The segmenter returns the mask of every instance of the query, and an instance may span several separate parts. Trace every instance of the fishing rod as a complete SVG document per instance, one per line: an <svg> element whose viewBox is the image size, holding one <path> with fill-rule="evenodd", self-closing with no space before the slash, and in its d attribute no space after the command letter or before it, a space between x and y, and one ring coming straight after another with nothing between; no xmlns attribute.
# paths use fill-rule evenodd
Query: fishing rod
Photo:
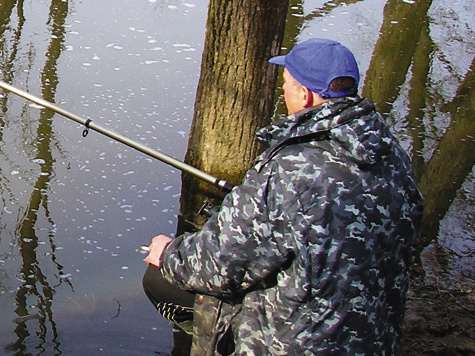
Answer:
<svg viewBox="0 0 475 356"><path fill-rule="evenodd" d="M4 82L0 80L0 87L10 92L45 108L53 111L63 116L79 123L85 126L82 137L86 137L90 129L98 132L108 137L120 142L145 154L170 165L180 170L193 175L211 184L226 193L231 191L233 187L231 183L213 176L194 167L165 154L145 146L122 135L109 130L96 124L90 119L85 119L62 108L42 98L38 97Z"/></svg>

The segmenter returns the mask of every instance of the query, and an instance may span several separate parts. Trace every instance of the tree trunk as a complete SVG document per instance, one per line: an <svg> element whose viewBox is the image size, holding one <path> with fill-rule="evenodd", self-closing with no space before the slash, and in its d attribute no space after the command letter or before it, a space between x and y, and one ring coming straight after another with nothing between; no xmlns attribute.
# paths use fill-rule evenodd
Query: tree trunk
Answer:
<svg viewBox="0 0 475 356"><path fill-rule="evenodd" d="M421 34L427 26L427 12L433 0L421 0L411 4L397 0L388 0L384 9L384 20L368 71L367 71L362 95L372 99L378 110L386 117L390 111L399 91L399 86L404 83L406 74L412 62Z"/></svg>
<svg viewBox="0 0 475 356"><path fill-rule="evenodd" d="M212 175L226 180L233 184L240 184L245 173L252 165L254 159L260 150L260 146L255 138L256 131L269 123L273 112L273 100L278 67L268 64L268 59L279 53L283 38L288 0L247 0L233 1L211 0L209 5L206 36L194 114L187 154L185 158L186 162ZM201 203L204 196L216 203L223 199L216 189L184 173L181 201L182 210L195 210Z"/></svg>
<svg viewBox="0 0 475 356"><path fill-rule="evenodd" d="M475 60L473 60L464 80L459 87L453 100L445 105L442 110L451 114L451 123L434 151L433 155L425 165L418 186L424 198L424 216L422 224L421 239L422 246L427 246L437 238L440 220L446 215L460 188L475 164L475 75Z"/></svg>

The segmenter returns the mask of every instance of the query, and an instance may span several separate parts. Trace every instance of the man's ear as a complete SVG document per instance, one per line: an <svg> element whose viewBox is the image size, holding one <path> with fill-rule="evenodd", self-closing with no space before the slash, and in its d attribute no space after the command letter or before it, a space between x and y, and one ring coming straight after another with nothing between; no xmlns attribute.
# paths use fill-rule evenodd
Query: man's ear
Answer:
<svg viewBox="0 0 475 356"><path fill-rule="evenodd" d="M302 93L301 91L302 105L305 109L306 108L314 106L314 93L306 87L305 86L301 86Z"/></svg>
<svg viewBox="0 0 475 356"><path fill-rule="evenodd" d="M318 93L313 92L307 88L303 86L302 87L302 104L303 108L314 107L318 106L325 102L329 101L329 99L325 99L321 97Z"/></svg>

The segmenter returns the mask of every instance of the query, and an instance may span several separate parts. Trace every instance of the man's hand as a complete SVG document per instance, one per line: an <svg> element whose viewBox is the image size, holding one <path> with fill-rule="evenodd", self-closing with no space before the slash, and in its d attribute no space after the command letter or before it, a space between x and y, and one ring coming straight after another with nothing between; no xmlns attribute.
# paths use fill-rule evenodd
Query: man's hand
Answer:
<svg viewBox="0 0 475 356"><path fill-rule="evenodd" d="M171 243L173 240L167 236L163 235L158 235L153 238L149 247L149 254L144 260L145 263L153 265L157 267L161 267L161 259L163 252L169 243Z"/></svg>

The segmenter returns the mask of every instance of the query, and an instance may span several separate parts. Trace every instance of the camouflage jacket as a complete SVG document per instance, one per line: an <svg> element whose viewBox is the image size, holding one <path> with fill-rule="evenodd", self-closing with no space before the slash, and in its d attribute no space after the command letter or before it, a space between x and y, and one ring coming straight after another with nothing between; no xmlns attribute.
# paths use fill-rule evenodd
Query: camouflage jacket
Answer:
<svg viewBox="0 0 475 356"><path fill-rule="evenodd" d="M341 98L301 112L261 130L258 134L268 148L258 159L257 164L247 174L242 184L227 195L218 214L209 220L200 231L177 237L163 253L163 270L166 278L180 287L198 293L195 308L193 355L392 355L400 332L408 283L408 269L417 240L422 208L421 198L417 189L409 160L370 101L358 98Z"/></svg>

